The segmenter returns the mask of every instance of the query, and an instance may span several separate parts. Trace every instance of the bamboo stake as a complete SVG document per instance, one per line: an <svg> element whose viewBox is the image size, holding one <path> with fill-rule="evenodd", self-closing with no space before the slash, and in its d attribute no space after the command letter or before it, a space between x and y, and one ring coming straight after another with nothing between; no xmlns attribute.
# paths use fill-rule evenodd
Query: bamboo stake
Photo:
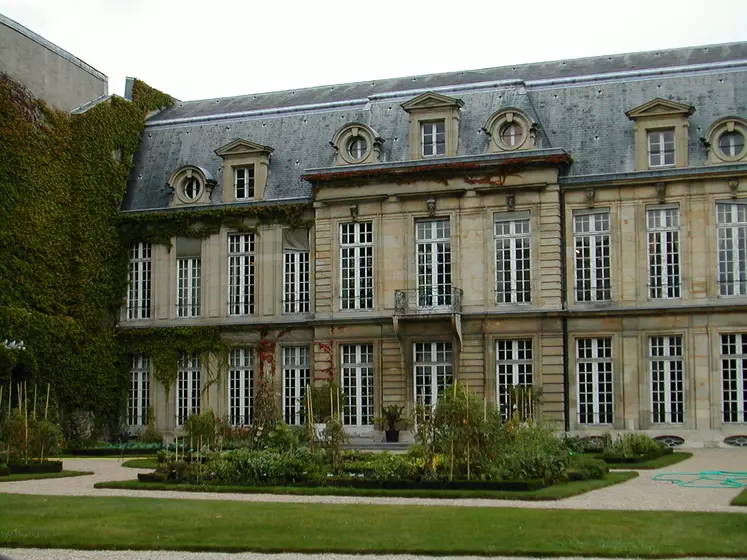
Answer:
<svg viewBox="0 0 747 560"><path fill-rule="evenodd" d="M1 411L2 403L2 399L4 386L0 386L0 409Z"/></svg>
<svg viewBox="0 0 747 560"><path fill-rule="evenodd" d="M33 420L36 420L37 397L37 386L35 383L34 388L34 394L33 409L32 416Z"/></svg>
<svg viewBox="0 0 747 560"><path fill-rule="evenodd" d="M340 396L340 389L338 386L337 393L337 402L338 420L342 421L341 420L341 415Z"/></svg>
<svg viewBox="0 0 747 560"><path fill-rule="evenodd" d="M50 384L48 383L47 389L47 393L45 407L45 413L44 417L46 421L48 414L49 401L50 391Z"/></svg>

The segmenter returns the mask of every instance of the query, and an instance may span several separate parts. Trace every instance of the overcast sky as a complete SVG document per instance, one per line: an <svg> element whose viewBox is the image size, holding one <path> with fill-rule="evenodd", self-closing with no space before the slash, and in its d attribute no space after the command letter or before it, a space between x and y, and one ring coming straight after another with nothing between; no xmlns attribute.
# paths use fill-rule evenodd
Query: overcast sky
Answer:
<svg viewBox="0 0 747 560"><path fill-rule="evenodd" d="M747 0L614 1L549 0L472 0L416 2L405 0L243 0L0 0L0 12L77 56L109 77L109 93L123 94L125 76L134 76L182 100L209 98L383 78L607 54L747 40Z"/></svg>

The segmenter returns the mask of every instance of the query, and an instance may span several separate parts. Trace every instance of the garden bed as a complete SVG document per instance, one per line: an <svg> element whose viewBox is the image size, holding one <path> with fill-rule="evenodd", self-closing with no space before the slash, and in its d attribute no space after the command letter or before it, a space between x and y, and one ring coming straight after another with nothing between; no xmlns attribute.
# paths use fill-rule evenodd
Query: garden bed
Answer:
<svg viewBox="0 0 747 560"><path fill-rule="evenodd" d="M162 447L128 447L108 447L102 448L98 447L92 448L83 448L67 449L63 451L63 456L76 457L110 457L133 456L155 456Z"/></svg>
<svg viewBox="0 0 747 560"><path fill-rule="evenodd" d="M676 451L678 452L661 455L660 456L638 461L613 462L609 461L605 461L610 469L628 469L645 470L656 469L665 467L682 462L690 458L693 454L689 452Z"/></svg>
<svg viewBox="0 0 747 560"><path fill-rule="evenodd" d="M70 471L64 470L60 472L44 473L16 474L12 474L5 476L0 476L0 483L5 482L21 481L46 479L61 478L67 478L81 476L92 475L95 473L88 471Z"/></svg>
<svg viewBox="0 0 747 560"><path fill-rule="evenodd" d="M463 489L427 489L420 486L414 486L410 488L365 488L346 486L311 486L307 485L265 486L222 485L212 484L186 484L176 481L154 482L143 482L136 480L103 482L95 484L95 488L164 491L262 494L385 497L449 499L488 499L542 501L563 499L627 481L638 476L637 472L616 472L607 474L602 479L573 481L527 490L515 489L511 490Z"/></svg>

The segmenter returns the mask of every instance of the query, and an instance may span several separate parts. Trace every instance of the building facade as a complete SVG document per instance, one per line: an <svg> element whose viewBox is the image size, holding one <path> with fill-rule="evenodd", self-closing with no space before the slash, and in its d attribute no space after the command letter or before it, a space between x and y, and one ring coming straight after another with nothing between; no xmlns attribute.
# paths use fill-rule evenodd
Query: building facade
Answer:
<svg viewBox="0 0 747 560"><path fill-rule="evenodd" d="M177 383L169 389L153 381L154 363L149 355L134 355L128 419L135 429L145 421L147 406L153 406L159 427L174 436L190 411L209 407L235 425L251 424L252 391L258 375L271 375L286 422L301 422L300 399L308 386L334 376L348 395L343 421L353 435L377 438L373 419L384 404L435 403L441 390L459 378L494 406L506 405L511 386L528 385L543 391L539 417L575 434L597 435L605 431L639 430L690 446L724 444L747 432L747 44L739 43L378 81L178 104L148 120L123 209L124 216L153 213L198 216L206 210L247 212L224 222L207 236L173 236L170 245L136 242L132 249L129 292L120 322L123 328L217 325L230 348L227 358L180 353ZM303 223L261 222L250 212L306 203Z"/></svg>

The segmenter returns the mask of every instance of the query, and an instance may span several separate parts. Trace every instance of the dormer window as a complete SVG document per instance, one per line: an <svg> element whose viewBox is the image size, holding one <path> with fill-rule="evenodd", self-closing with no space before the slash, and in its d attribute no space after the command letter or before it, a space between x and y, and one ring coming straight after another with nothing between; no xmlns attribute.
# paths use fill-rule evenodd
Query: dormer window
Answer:
<svg viewBox="0 0 747 560"><path fill-rule="evenodd" d="M674 101L661 98L657 98L624 113L630 120L634 121L635 155L635 170L657 169L667 167L688 167L688 157L689 116L695 112L695 107Z"/></svg>
<svg viewBox="0 0 747 560"><path fill-rule="evenodd" d="M268 177L269 161L273 148L242 139L236 139L215 151L216 155L222 158L224 163L223 178L223 202L230 202L259 200L263 198Z"/></svg>
<svg viewBox="0 0 747 560"><path fill-rule="evenodd" d="M251 166L239 167L234 168L234 175L235 179L234 183L236 200L240 200L253 199L255 196L255 186L254 167L252 164Z"/></svg>
<svg viewBox="0 0 747 560"><path fill-rule="evenodd" d="M461 114L461 108L464 104L461 100L432 92L427 92L403 104L402 108L410 115L410 132L409 137L410 159L415 159L431 157L456 156L459 138L459 126Z"/></svg>
<svg viewBox="0 0 747 560"><path fill-rule="evenodd" d="M212 193L216 184L212 176L207 170L197 166L191 165L185 165L173 172L168 181L168 185L172 188L173 196L170 205L175 206L203 204L210 204Z"/></svg>
<svg viewBox="0 0 747 560"><path fill-rule="evenodd" d="M669 130L657 131L648 131L648 138L649 167L662 167L675 165L675 138L674 129Z"/></svg>
<svg viewBox="0 0 747 560"><path fill-rule="evenodd" d="M361 123L349 123L336 132L330 144L336 151L336 165L353 165L375 163L379 161L381 146L384 140L377 135L370 127Z"/></svg>
<svg viewBox="0 0 747 560"><path fill-rule="evenodd" d="M502 109L491 116L486 125L482 130L487 133L490 138L490 152L498 152L514 151L536 149L536 126L532 125L532 120L519 109L509 107Z"/></svg>
<svg viewBox="0 0 747 560"><path fill-rule="evenodd" d="M745 140L747 136L747 121L741 118L731 116L720 119L713 124L708 132L707 137L701 139L709 149L708 163L734 163L747 161L747 144Z"/></svg>
<svg viewBox="0 0 747 560"><path fill-rule="evenodd" d="M445 155L445 124L443 120L421 122L421 144L422 148L421 153L422 157L427 157Z"/></svg>

